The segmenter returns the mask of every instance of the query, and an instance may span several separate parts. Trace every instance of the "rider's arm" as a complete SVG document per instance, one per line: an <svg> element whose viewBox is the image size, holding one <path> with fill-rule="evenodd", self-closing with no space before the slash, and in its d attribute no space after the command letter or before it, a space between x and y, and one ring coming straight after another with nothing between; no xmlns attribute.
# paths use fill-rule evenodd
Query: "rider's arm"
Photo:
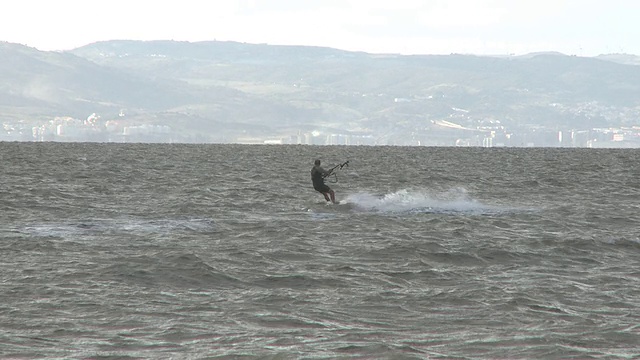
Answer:
<svg viewBox="0 0 640 360"><path fill-rule="evenodd" d="M331 173L330 169L329 171L328 171L321 167L317 170L319 170L323 177L326 177L330 175Z"/></svg>

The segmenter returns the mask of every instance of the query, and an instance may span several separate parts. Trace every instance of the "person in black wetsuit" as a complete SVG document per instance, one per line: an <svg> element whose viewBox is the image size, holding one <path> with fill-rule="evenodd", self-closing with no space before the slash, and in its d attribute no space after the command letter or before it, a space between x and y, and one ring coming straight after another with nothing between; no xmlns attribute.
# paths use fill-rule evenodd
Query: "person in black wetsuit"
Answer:
<svg viewBox="0 0 640 360"><path fill-rule="evenodd" d="M325 184L324 179L327 176L331 174L331 172L325 170L320 166L321 162L320 160L315 160L314 165L311 171L311 177L314 189L319 192L323 194L326 201L330 201L335 204L335 193L330 187Z"/></svg>

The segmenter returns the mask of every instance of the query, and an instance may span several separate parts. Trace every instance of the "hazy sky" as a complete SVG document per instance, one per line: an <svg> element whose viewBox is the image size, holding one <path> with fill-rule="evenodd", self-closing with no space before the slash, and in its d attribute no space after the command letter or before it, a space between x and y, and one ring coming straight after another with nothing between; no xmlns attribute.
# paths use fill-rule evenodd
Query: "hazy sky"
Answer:
<svg viewBox="0 0 640 360"><path fill-rule="evenodd" d="M3 1L0 7L0 41L19 43L45 50L65 50L104 40L128 39L137 40L177 40L186 41L227 40L256 43L327 46L341 49L379 53L432 54L464 53L469 54L519 54L541 51L558 51L569 55L590 56L606 53L627 53L640 55L640 1L633 0L124 0L21 0Z"/></svg>

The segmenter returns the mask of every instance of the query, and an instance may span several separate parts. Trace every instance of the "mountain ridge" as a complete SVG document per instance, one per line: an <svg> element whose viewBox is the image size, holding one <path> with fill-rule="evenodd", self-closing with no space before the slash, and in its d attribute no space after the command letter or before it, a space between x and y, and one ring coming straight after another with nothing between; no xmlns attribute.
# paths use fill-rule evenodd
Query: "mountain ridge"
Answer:
<svg viewBox="0 0 640 360"><path fill-rule="evenodd" d="M199 42L113 40L95 43L65 52L44 52L18 44L0 43L0 99L0 108L8 119L43 119L56 116L72 116L80 118L96 112L113 119L124 109L131 119L140 122L155 122L192 133L213 134L211 141L232 139L235 135L261 136L316 130L368 133L382 133L398 127L413 132L430 128L434 120L454 118L468 126L483 119L499 119L504 124L514 128L525 125L570 128L630 123L640 104L640 66L635 65L637 57L620 54L586 58L546 52L516 56L498 57L454 54L448 55L420 55L374 54L317 47L273 45L215 41ZM630 113L626 118L611 118L609 112ZM467 110L467 118L461 118L454 108Z"/></svg>

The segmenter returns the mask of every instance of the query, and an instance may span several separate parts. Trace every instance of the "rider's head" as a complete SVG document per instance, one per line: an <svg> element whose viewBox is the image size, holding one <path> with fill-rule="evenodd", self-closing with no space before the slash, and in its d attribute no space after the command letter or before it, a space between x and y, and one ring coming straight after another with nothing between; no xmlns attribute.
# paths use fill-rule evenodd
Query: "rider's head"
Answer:
<svg viewBox="0 0 640 360"><path fill-rule="evenodd" d="M322 163L321 162L318 158L316 161L315 159L314 165L318 166Z"/></svg>

